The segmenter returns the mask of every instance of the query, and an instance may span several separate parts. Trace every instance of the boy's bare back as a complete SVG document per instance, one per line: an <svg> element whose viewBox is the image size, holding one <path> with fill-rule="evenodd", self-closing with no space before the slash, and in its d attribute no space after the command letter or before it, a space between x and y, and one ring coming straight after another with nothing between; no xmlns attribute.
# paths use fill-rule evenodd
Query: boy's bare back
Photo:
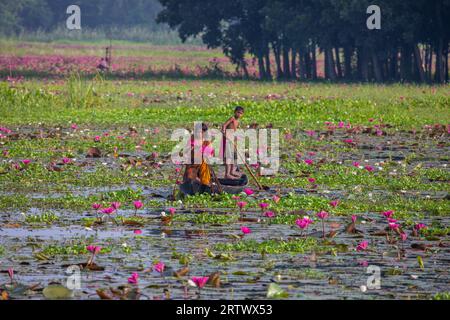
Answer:
<svg viewBox="0 0 450 320"><path fill-rule="evenodd" d="M226 131L228 129L230 129L237 130L237 129L239 126L239 122L235 117L231 117L223 126L223 131ZM223 132L225 133L227 132Z"/></svg>

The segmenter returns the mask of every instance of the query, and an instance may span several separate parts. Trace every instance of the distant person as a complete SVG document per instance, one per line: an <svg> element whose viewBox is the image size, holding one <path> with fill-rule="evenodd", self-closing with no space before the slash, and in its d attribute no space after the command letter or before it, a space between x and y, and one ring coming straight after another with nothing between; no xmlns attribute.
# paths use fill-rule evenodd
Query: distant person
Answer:
<svg viewBox="0 0 450 320"><path fill-rule="evenodd" d="M223 147L222 149L223 159L225 163L225 174L224 179L233 179L240 178L241 174L236 170L234 165L235 159L236 147L231 141L230 143L234 146L232 150L226 149L227 143L227 139L226 132L229 128L235 131L239 128L239 119L243 116L244 112L244 108L240 106L236 106L234 113L234 116L224 123L222 127L222 132L224 136L223 139ZM232 159L231 163L227 165L227 159Z"/></svg>
<svg viewBox="0 0 450 320"><path fill-rule="evenodd" d="M101 58L101 60L98 66L97 65L97 69L98 69L103 72L109 70L109 66L108 62L105 58Z"/></svg>

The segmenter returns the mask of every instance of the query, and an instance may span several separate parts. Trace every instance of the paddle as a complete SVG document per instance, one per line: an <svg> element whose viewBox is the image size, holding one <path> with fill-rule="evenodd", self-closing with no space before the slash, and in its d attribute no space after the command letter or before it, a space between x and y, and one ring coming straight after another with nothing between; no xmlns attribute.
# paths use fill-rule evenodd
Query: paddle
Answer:
<svg viewBox="0 0 450 320"><path fill-rule="evenodd" d="M270 190L270 187L261 185L261 184L257 178L254 174L249 166L243 157L240 153L236 146L236 144L225 135L225 136L227 140L232 142L240 159L244 164L247 170L256 183L259 189L259 190L263 190L267 191Z"/></svg>

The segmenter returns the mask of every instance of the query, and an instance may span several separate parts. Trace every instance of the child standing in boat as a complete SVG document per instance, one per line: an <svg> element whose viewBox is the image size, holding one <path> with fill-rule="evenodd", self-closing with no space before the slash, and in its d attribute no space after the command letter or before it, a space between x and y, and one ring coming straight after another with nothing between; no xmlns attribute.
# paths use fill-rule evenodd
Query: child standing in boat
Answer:
<svg viewBox="0 0 450 320"><path fill-rule="evenodd" d="M241 177L241 174L237 171L236 171L235 167L237 168L234 163L235 161L235 155L237 151L233 143L228 141L226 133L228 129L236 131L239 126L239 119L243 117L244 112L244 108L240 106L236 106L234 113L234 116L224 123L222 127L223 139L222 148L222 152L223 158L225 165L225 174L224 179L236 179ZM230 145L234 147L231 148L230 149ZM227 148L228 143L229 147Z"/></svg>

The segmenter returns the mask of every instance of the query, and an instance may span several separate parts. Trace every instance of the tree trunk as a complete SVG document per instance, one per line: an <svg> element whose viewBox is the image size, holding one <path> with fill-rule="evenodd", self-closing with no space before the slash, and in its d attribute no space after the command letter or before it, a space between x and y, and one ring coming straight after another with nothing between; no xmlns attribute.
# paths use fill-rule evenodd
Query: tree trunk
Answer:
<svg viewBox="0 0 450 320"><path fill-rule="evenodd" d="M315 80L317 79L317 66L316 51L316 47L315 43L313 43L311 48L312 62L311 60L312 72L312 79Z"/></svg>
<svg viewBox="0 0 450 320"><path fill-rule="evenodd" d="M342 68L340 57L340 51L338 47L335 47L336 64L337 68L337 72L338 78L342 78L343 77L343 73Z"/></svg>
<svg viewBox="0 0 450 320"><path fill-rule="evenodd" d="M266 79L267 76L266 71L264 67L264 62L262 54L259 54L257 57L258 61L259 73L259 77L261 80Z"/></svg>
<svg viewBox="0 0 450 320"><path fill-rule="evenodd" d="M295 48L292 48L291 57L291 75L292 79L297 79L297 67L296 63L297 59L296 60L297 52Z"/></svg>
<svg viewBox="0 0 450 320"><path fill-rule="evenodd" d="M407 81L411 79L411 53L410 48L406 45L404 45L401 50L400 71L400 75L401 81Z"/></svg>
<svg viewBox="0 0 450 320"><path fill-rule="evenodd" d="M430 44L429 48L429 52L428 69L428 78L430 82L432 81L433 73L433 49L434 49L432 45Z"/></svg>
<svg viewBox="0 0 450 320"><path fill-rule="evenodd" d="M445 81L445 77L444 73L445 71L443 57L443 41L442 37L440 37L437 48L436 53L436 66L435 71L436 75L435 78L437 82L442 83Z"/></svg>
<svg viewBox="0 0 450 320"><path fill-rule="evenodd" d="M425 82L425 75L423 67L422 59L419 48L417 44L415 44L414 47L414 53L416 65L418 72L420 80L420 82Z"/></svg>
<svg viewBox="0 0 450 320"><path fill-rule="evenodd" d="M449 81L449 71L448 58L449 52L448 47L448 43L446 48L444 58L445 56L445 82L448 83Z"/></svg>
<svg viewBox="0 0 450 320"><path fill-rule="evenodd" d="M266 76L268 80L272 80L271 66L270 55L270 50L271 49L267 48L265 54L265 60L266 68L265 66Z"/></svg>
<svg viewBox="0 0 450 320"><path fill-rule="evenodd" d="M244 75L246 79L249 79L249 75L247 67L247 64L245 60L243 60L242 63L242 68L244 72ZM260 75L260 79L262 79L261 77Z"/></svg>
<svg viewBox="0 0 450 320"><path fill-rule="evenodd" d="M304 52L300 57L301 61L300 74L302 75L302 79L312 79L312 63L310 49L311 48L308 47L304 48Z"/></svg>
<svg viewBox="0 0 450 320"><path fill-rule="evenodd" d="M283 55L283 74L285 79L290 79L291 75L290 68L289 49L290 48L285 45L283 45L282 53Z"/></svg>
<svg viewBox="0 0 450 320"><path fill-rule="evenodd" d="M445 65L443 60L444 48L444 42L443 35L445 30L443 25L442 12L443 12L442 7L443 1L435 1L435 11L437 23L438 35L439 36L436 51L436 79L439 83L443 83L445 81L445 77L444 73ZM446 41L446 47L448 44Z"/></svg>
<svg viewBox="0 0 450 320"><path fill-rule="evenodd" d="M375 78L377 82L383 82L383 78L382 71L380 67L380 65L377 53L375 50L372 50L372 55L371 53L372 58L372 62Z"/></svg>
<svg viewBox="0 0 450 320"><path fill-rule="evenodd" d="M277 71L277 77L278 79L282 79L283 78L283 74L281 66L281 60L279 47L275 46L273 46L273 50L274 52L276 65Z"/></svg>
<svg viewBox="0 0 450 320"><path fill-rule="evenodd" d="M367 50L365 47L364 47L360 49L360 53L358 55L358 60L360 60L361 78L361 79L363 82L367 82L369 79L369 70L368 66L369 62Z"/></svg>
<svg viewBox="0 0 450 320"><path fill-rule="evenodd" d="M332 47L326 47L325 50L325 59L326 63L325 68L327 75L328 78L332 81L336 81L337 76L336 73L336 69L334 63L333 54L333 50L330 48Z"/></svg>
<svg viewBox="0 0 450 320"><path fill-rule="evenodd" d="M349 46L345 46L344 51L344 75L345 79L349 80L353 77L350 76L352 75L351 64L352 52L350 47Z"/></svg>

